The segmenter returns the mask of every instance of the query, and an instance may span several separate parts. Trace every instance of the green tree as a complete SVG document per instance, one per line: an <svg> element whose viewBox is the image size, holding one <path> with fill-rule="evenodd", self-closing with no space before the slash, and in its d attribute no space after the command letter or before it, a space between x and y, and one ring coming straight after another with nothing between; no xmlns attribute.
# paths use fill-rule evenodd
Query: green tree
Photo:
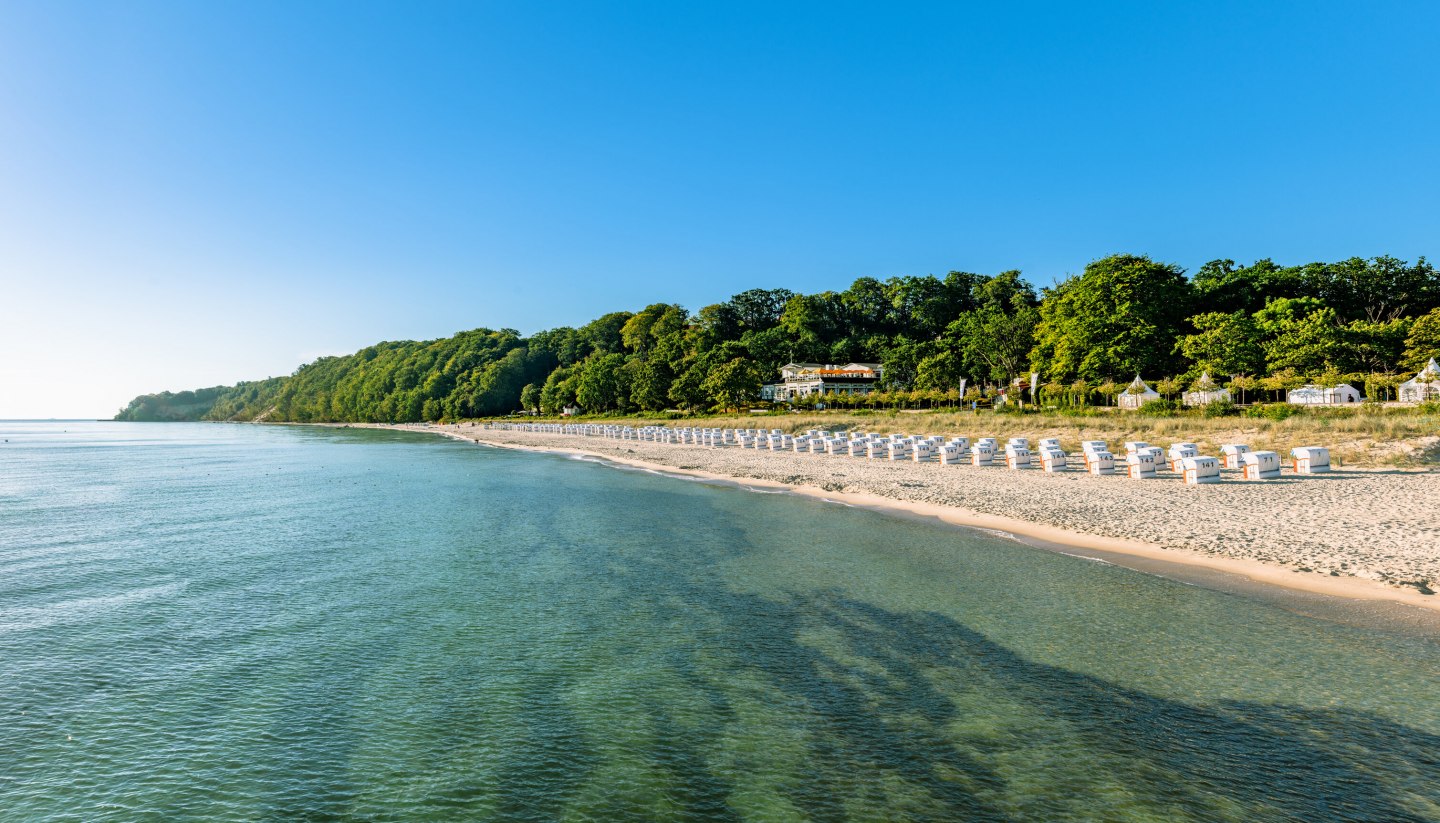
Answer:
<svg viewBox="0 0 1440 823"><path fill-rule="evenodd" d="M1221 314L1241 313L1250 315L1259 310L1271 299L1310 296L1302 271L1297 268L1283 268L1267 258L1248 266L1237 266L1234 260L1216 260L1202 266L1192 281L1195 294L1195 304Z"/></svg>
<svg viewBox="0 0 1440 823"><path fill-rule="evenodd" d="M708 362L699 358L693 358L684 365L683 370L671 384L666 395L682 408L693 410L702 408L707 404L708 394L703 385L707 377Z"/></svg>
<svg viewBox="0 0 1440 823"><path fill-rule="evenodd" d="M1179 366L1173 350L1192 302L1191 287L1178 266L1155 262L1144 256L1118 255L1091 262L1081 276L1070 278L1046 294L1040 308L1040 321L1035 333L1036 344L1031 353L1032 369L1064 383L1079 377L1092 381L1120 374L1171 372Z"/></svg>
<svg viewBox="0 0 1440 823"><path fill-rule="evenodd" d="M733 296L729 302L742 329L762 331L777 325L786 305L796 294L787 289L752 289Z"/></svg>
<svg viewBox="0 0 1440 823"><path fill-rule="evenodd" d="M533 383L525 385L521 392L520 399L521 407L527 411L536 412L540 410L540 403L541 391L540 387Z"/></svg>
<svg viewBox="0 0 1440 823"><path fill-rule="evenodd" d="M1440 305L1440 279L1432 266L1422 257L1414 265L1390 256L1378 256L1368 260L1356 257L1328 264L1309 264L1303 270L1310 292L1333 310L1342 321L1366 320L1376 323L1424 313Z"/></svg>
<svg viewBox="0 0 1440 823"><path fill-rule="evenodd" d="M751 362L743 358L735 358L719 366L703 381L702 388L717 405L734 409L758 396L761 384L760 374Z"/></svg>
<svg viewBox="0 0 1440 823"><path fill-rule="evenodd" d="M1356 320L1346 325L1342 333L1349 353L1344 359L1348 368L1378 373L1391 372L1399 368L1404 358L1407 337L1415 320L1402 317L1386 321Z"/></svg>
<svg viewBox="0 0 1440 823"><path fill-rule="evenodd" d="M577 369L562 367L556 369L548 375L540 394L540 406L543 413L551 415L560 414L566 406L577 405L576 393L578 380L576 374Z"/></svg>
<svg viewBox="0 0 1440 823"><path fill-rule="evenodd" d="M591 352L607 353L621 353L624 349L624 340L621 332L632 316L630 312L614 312L602 316L580 328L578 334L588 350L587 354Z"/></svg>
<svg viewBox="0 0 1440 823"><path fill-rule="evenodd" d="M974 309L961 314L947 329L947 337L961 364L961 368L973 377L1008 382L1025 371L1026 362L1034 345L1036 328L1040 318L1037 298L1032 286L1021 279L1019 271L1008 271L993 277L972 281Z"/></svg>
<svg viewBox="0 0 1440 823"><path fill-rule="evenodd" d="M596 353L581 364L577 378L576 397L579 405L588 412L602 412L622 410L629 394L629 390L624 369L625 358L617 353L606 354Z"/></svg>
<svg viewBox="0 0 1440 823"><path fill-rule="evenodd" d="M668 400L668 393L672 380L668 365L662 362L646 361L637 359L626 363L626 369L629 374L631 404L646 411L657 411L665 408Z"/></svg>
<svg viewBox="0 0 1440 823"><path fill-rule="evenodd" d="M1417 372L1425 367L1431 358L1440 358L1440 309L1436 309L1414 320L1405 342L1404 359L1402 365L1408 371Z"/></svg>
<svg viewBox="0 0 1440 823"><path fill-rule="evenodd" d="M1231 313L1210 312L1191 317L1190 322L1197 332L1181 337L1177 343L1177 350L1199 370L1220 374L1249 373L1263 369L1265 362L1265 352L1261 345L1261 331L1253 317L1241 311Z"/></svg>
<svg viewBox="0 0 1440 823"><path fill-rule="evenodd" d="M1273 372L1292 369L1301 374L1316 374L1340 362L1347 354L1343 332L1335 311L1313 298L1275 299L1254 316L1257 324L1268 337L1262 344L1269 370Z"/></svg>

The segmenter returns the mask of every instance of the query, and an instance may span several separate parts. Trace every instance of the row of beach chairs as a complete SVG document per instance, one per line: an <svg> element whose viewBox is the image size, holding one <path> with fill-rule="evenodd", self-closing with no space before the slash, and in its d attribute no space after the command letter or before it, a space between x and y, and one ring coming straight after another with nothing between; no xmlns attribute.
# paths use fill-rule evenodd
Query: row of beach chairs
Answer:
<svg viewBox="0 0 1440 823"><path fill-rule="evenodd" d="M1134 479L1156 478L1161 472L1181 477L1186 485L1203 485L1221 482L1221 468L1240 470L1247 481L1279 478L1283 462L1275 451L1252 451L1244 444L1223 444L1221 458L1199 455L1196 443L1177 442L1164 449L1140 441L1125 442L1123 461L1102 441L1082 441L1078 461L1062 450L1058 438L1040 439L1033 451L1028 438L1010 438L1002 447L997 438L944 437L936 435L874 434L865 432L812 430L796 435L777 430L586 424L490 423L485 428L718 448L735 448L945 465L992 466L998 461L1015 470L1037 466L1046 473L1065 472L1073 468L1097 475L1123 473ZM1330 471L1329 451L1322 447L1302 447L1291 450L1292 468L1296 474L1318 474Z"/></svg>

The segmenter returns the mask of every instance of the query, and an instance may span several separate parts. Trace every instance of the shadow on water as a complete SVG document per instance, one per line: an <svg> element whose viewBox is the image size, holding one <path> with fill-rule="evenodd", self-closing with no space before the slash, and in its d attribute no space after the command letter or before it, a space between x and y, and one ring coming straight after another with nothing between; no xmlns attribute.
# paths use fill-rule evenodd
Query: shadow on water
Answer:
<svg viewBox="0 0 1440 823"><path fill-rule="evenodd" d="M584 534L564 556L589 591L610 591L650 621L616 628L584 624L583 643L610 643L611 655L644 654L643 633L677 622L696 629L690 643L668 648L659 659L665 674L682 684L704 722L683 721L661 688L642 702L654 736L643 755L663 777L676 819L726 821L744 816L733 801L737 775L718 754L725 731L746 723L735 710L737 680L757 681L782 708L803 755L773 784L808 820L840 821L888 809L888 819L957 820L1112 819L1111 809L1084 796L1102 783L1122 787L1128 813L1170 820L1423 821L1440 815L1440 736L1361 711L1237 701L1197 706L1028 659L953 618L931 612L896 612L833 590L772 598L734 590L720 578L719 564L743 556L745 536L716 525L701 540L684 524L648 523L642 546L683 547L685 551L635 549L633 524L618 516L614 525L589 516L579 532L568 531L558 508L529 515L548 534ZM586 815L574 806L603 764L583 706L574 705L573 677L543 665L530 672L515 736L490 785L495 820L553 820ZM992 697L1023 708L1048 726L1032 741L1010 727L989 735L966 730L993 725L988 717L966 717ZM685 510L695 498L664 500L655 487L642 486L634 501L603 493L582 502L574 492L566 501L583 511ZM1068 745L1064 770L1035 758L1019 785L1013 754L1059 741Z"/></svg>
<svg viewBox="0 0 1440 823"><path fill-rule="evenodd" d="M511 743L511 752L498 778L498 800L496 806L496 818L504 820L556 820L589 777L595 762L594 754L586 743L581 726L565 699L567 680L551 673L531 679L527 686L519 714L523 729L523 737Z"/></svg>
<svg viewBox="0 0 1440 823"><path fill-rule="evenodd" d="M1005 820L1007 815L982 799L1006 791L998 775L958 751L945 726L959 718L954 702L935 688L936 678L984 678L985 687L1069 725L1110 775L1147 804L1208 819L1227 816L1223 809L1242 809L1247 819L1342 820L1424 820L1440 806L1440 736L1361 712L1233 702L1212 706L1187 705L1052 666L1039 665L938 613L901 614L832 593L784 604L739 597L725 609L768 623L790 626L821 616L825 627L841 636L846 656L860 656L868 666L832 659L790 634L788 644L764 646L751 660L775 686L825 719L831 736L810 745L823 782L796 800L818 820L843 819L835 801L847 795L847 778L864 770L888 770L922 791L953 820ZM907 719L898 729L893 718Z"/></svg>
<svg viewBox="0 0 1440 823"><path fill-rule="evenodd" d="M832 590L773 599L729 588L718 576L718 563L743 556L744 536L718 525L700 542L683 527L657 524L645 538L649 545L685 546L685 551L582 551L573 557L589 584L605 583L630 603L644 603L656 626L678 619L697 629L693 642L668 651L662 668L700 702L709 727L677 726L659 689L645 708L661 743L646 754L666 777L678 819L727 821L741 816L730 801L735 777L716 752L725 727L740 723L732 707L736 679L754 678L779 701L803 746L803 757L777 783L789 803L813 821L841 821L888 808L897 820L1110 819L1104 803L1124 802L1126 813L1155 819L1423 821L1440 815L1440 736L1362 711L1238 701L1196 706L1028 659L953 618L930 612L895 612ZM536 705L551 736L503 770L505 806L520 820L564 817L563 803L586 773L583 723L543 696ZM1041 741L1004 728L990 736L963 731L990 720L966 716L993 696L1042 719ZM1037 758L1018 786L1014 764L1028 747L1060 743L1070 759L1063 771ZM1118 786L1124 800L1097 800L1091 814L1085 794L1102 785ZM627 525L608 534L592 520L596 543L625 540ZM554 784L533 779L542 767L561 780ZM666 508L650 489L647 505Z"/></svg>

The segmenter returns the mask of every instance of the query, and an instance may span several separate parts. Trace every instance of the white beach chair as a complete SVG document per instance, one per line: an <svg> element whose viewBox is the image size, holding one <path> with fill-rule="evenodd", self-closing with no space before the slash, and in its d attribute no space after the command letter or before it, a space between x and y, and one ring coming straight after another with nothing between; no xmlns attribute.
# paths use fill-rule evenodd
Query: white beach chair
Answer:
<svg viewBox="0 0 1440 823"><path fill-rule="evenodd" d="M1281 459L1277 452L1270 451L1240 453L1243 466L1243 477L1247 480L1259 480L1280 478L1282 467Z"/></svg>
<svg viewBox="0 0 1440 823"><path fill-rule="evenodd" d="M1019 445L1010 444L1006 446L1005 453L1007 467L1014 470L1029 468L1031 464L1031 453L1028 447Z"/></svg>
<svg viewBox="0 0 1440 823"><path fill-rule="evenodd" d="M1182 457L1181 464L1185 485L1200 485L1221 483L1220 462L1217 458L1204 456Z"/></svg>
<svg viewBox="0 0 1440 823"><path fill-rule="evenodd" d="M1067 459L1065 453L1057 448L1047 448L1041 450L1041 465L1044 472L1049 473L1059 473L1067 470Z"/></svg>
<svg viewBox="0 0 1440 823"><path fill-rule="evenodd" d="M1176 443L1171 446L1168 451L1168 455L1171 471L1179 472L1181 469L1181 461L1186 458L1198 456L1198 447L1193 443Z"/></svg>
<svg viewBox="0 0 1440 823"><path fill-rule="evenodd" d="M972 465L979 467L992 465L994 454L994 449L991 444L981 441L972 446L971 450L971 459Z"/></svg>
<svg viewBox="0 0 1440 823"><path fill-rule="evenodd" d="M1248 446L1244 444L1224 444L1221 448L1225 468L1230 469L1234 469L1243 468L1244 464L1242 456L1250 451Z"/></svg>
<svg viewBox="0 0 1440 823"><path fill-rule="evenodd" d="M1147 451L1127 455L1126 460L1129 477L1133 479L1148 479L1156 477L1156 461L1155 456Z"/></svg>
<svg viewBox="0 0 1440 823"><path fill-rule="evenodd" d="M1313 474L1326 473L1330 471L1330 461L1328 449L1321 447L1298 447L1291 450L1295 474Z"/></svg>
<svg viewBox="0 0 1440 823"><path fill-rule="evenodd" d="M1129 441L1124 443L1127 455L1135 453L1141 449L1150 447L1150 444L1142 441Z"/></svg>
<svg viewBox="0 0 1440 823"><path fill-rule="evenodd" d="M1114 455L1107 451L1088 451L1084 453L1086 472L1095 475L1107 475L1113 473L1115 464Z"/></svg>

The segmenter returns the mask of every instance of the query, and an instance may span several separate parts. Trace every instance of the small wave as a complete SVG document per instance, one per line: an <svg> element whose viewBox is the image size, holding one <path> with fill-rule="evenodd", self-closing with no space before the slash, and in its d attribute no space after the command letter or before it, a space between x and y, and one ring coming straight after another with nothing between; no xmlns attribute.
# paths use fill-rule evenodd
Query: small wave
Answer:
<svg viewBox="0 0 1440 823"><path fill-rule="evenodd" d="M1105 565L1113 566L1115 564L1100 558L1093 557L1081 554L1077 554L1061 551L1057 553L1066 556L1089 561Z"/></svg>
<svg viewBox="0 0 1440 823"><path fill-rule="evenodd" d="M976 531L987 534L993 537L1018 542L1023 542L1019 536L1010 532L997 529L982 527L971 527Z"/></svg>

